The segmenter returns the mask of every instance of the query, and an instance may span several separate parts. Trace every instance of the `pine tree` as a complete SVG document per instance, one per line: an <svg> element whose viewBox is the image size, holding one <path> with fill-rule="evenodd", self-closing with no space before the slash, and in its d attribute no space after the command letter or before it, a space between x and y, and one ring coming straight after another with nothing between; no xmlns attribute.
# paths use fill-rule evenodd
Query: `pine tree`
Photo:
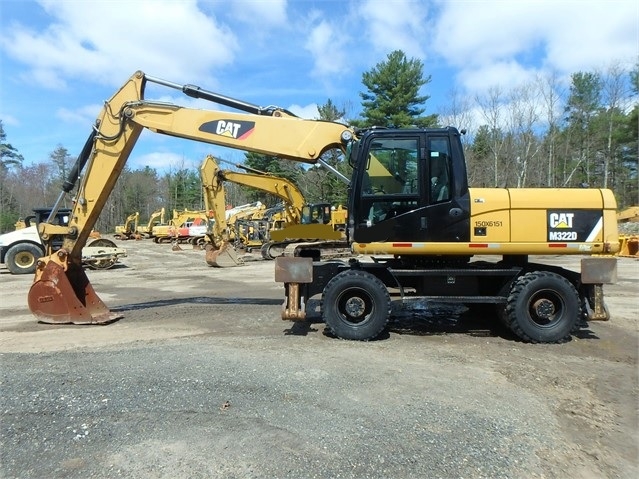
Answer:
<svg viewBox="0 0 639 479"><path fill-rule="evenodd" d="M12 228L18 216L17 207L13 190L14 185L10 185L7 176L10 166L21 167L24 159L12 145L6 142L6 135L3 125L2 120L0 120L0 232L6 231Z"/></svg>
<svg viewBox="0 0 639 479"><path fill-rule="evenodd" d="M437 122L437 114L422 116L425 111L424 104L431 96L425 95L420 95L420 89L431 81L431 76L423 77L423 63L418 59L407 59L405 54L400 49L388 54L386 61L380 62L371 70L363 74L362 81L368 92L361 93L363 111L361 120L355 120L351 122L354 126L361 127L379 126L397 128L416 126L421 127L435 126Z"/></svg>

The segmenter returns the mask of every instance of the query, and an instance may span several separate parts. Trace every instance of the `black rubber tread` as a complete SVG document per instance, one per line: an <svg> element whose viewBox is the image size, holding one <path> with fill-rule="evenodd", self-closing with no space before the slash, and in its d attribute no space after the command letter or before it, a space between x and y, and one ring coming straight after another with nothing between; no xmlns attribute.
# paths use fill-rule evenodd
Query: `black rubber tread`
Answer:
<svg viewBox="0 0 639 479"><path fill-rule="evenodd" d="M5 258L5 264L8 270L13 274L31 274L35 272L37 265L37 260L43 256L43 250L34 244L30 243L19 243L8 249ZM16 259L20 255L27 255L31 259L26 265L17 264Z"/></svg>
<svg viewBox="0 0 639 479"><path fill-rule="evenodd" d="M507 299L504 319L508 327L522 340L533 343L561 343L569 340L581 316L581 307L578 294L572 283L558 274L544 271L536 271L527 273L516 280ZM553 302L559 302L559 316L546 325L536 323L530 312L529 306L532 299L542 293L543 298Z"/></svg>
<svg viewBox="0 0 639 479"><path fill-rule="evenodd" d="M330 280L324 289L322 303L322 309L323 319L329 329L338 337L344 339L365 341L376 338L385 328L389 320L391 309L391 300L386 286L376 277L370 273L359 270L348 270L337 275ZM344 310L345 302L349 299L354 299L365 304L365 313L360 321L353 316L353 322L349 319L348 315Z"/></svg>

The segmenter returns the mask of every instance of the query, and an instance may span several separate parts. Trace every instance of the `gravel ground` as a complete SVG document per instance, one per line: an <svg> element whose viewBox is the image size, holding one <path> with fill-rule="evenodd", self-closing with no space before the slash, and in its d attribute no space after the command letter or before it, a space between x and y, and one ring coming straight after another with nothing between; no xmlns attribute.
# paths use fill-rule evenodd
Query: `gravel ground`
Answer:
<svg viewBox="0 0 639 479"><path fill-rule="evenodd" d="M496 319L441 304L396 319L380 340L364 343L334 340L317 319L293 324L278 319L284 289L273 281L273 263L247 259L246 266L222 270L206 267L201 250L170 251L170 246L141 242L121 242L130 255L112 270L88 272L97 292L111 308L122 312L125 318L107 326L80 327L38 324L26 308L26 295L32 279L0 272L0 392L0 477L9 478L218 478L634 478L639 475L637 398L639 261L628 258L620 259L618 284L605 288L613 321L594 324L563 345L533 345L522 343L496 328ZM579 260L554 257L546 260L569 265Z"/></svg>

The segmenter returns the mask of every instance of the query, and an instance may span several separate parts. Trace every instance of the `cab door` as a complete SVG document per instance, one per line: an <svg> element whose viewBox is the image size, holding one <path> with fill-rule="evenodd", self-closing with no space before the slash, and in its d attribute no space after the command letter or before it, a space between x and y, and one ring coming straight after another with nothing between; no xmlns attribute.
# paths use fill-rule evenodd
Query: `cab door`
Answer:
<svg viewBox="0 0 639 479"><path fill-rule="evenodd" d="M424 241L437 242L468 242L470 238L470 198L467 185L465 161L461 147L456 137L449 134L431 134L426 137L427 148L426 155L423 161L423 170L426 175L425 179L427 194L423 199L426 205L424 213L420 218L420 229L423 233Z"/></svg>

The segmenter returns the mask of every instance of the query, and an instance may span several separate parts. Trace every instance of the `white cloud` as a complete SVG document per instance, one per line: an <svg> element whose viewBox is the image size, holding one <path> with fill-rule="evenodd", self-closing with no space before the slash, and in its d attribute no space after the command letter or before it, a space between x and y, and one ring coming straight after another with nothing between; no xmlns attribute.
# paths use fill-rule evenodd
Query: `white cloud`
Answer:
<svg viewBox="0 0 639 479"><path fill-rule="evenodd" d="M192 166L185 164L185 160L182 155L169 152L153 152L139 156L131 157L129 161L129 165L132 169L148 167L163 171L172 169L175 170Z"/></svg>
<svg viewBox="0 0 639 479"><path fill-rule="evenodd" d="M19 120L15 117L11 115L4 113L0 110L0 118L2 122L5 127L5 135L6 133L6 125L17 126L21 124Z"/></svg>
<svg viewBox="0 0 639 479"><path fill-rule="evenodd" d="M505 89L524 84L532 79L534 70L525 68L516 61L500 61L480 66L474 69L466 69L460 72L459 77L460 82L465 85L471 90L477 92L485 92L496 85L500 85Z"/></svg>
<svg viewBox="0 0 639 479"><path fill-rule="evenodd" d="M56 118L60 119L66 123L75 124L79 124L87 126L87 129L93 125L102 107L100 104L95 104L91 105L86 105L75 110L64 108L58 109L55 113Z"/></svg>
<svg viewBox="0 0 639 479"><path fill-rule="evenodd" d="M560 16L548 30L546 64L561 71L572 73L584 70L600 69L608 66L610 61L618 60L633 65L639 55L639 3L616 0L612 2L587 2L587 8L567 8L575 5L566 5Z"/></svg>
<svg viewBox="0 0 639 479"><path fill-rule="evenodd" d="M327 21L322 19L318 24L311 28L310 33L305 44L305 49L311 53L314 59L314 63L313 74L323 77L329 77L334 75L338 75L348 67L346 39L335 26Z"/></svg>
<svg viewBox="0 0 639 479"><path fill-rule="evenodd" d="M296 104L291 105L288 109L290 111L301 118L308 119L319 119L319 113L317 104L313 103L305 106L301 106Z"/></svg>
<svg viewBox="0 0 639 479"><path fill-rule="evenodd" d="M377 52L385 55L395 50L402 50L408 58L425 58L425 52L421 45L427 36L429 30L426 20L426 2L419 2L412 0L398 0L390 1L368 0L359 4L358 11L362 24L367 30L367 42L371 43Z"/></svg>
<svg viewBox="0 0 639 479"><path fill-rule="evenodd" d="M237 39L230 29L199 11L196 0L140 0L128 2L125 9L122 3L103 0L93 0L89 2L61 2L54 0L40 0L41 4L53 21L46 29L36 32L15 23L2 34L2 41L5 51L15 59L30 66L29 78L45 87L58 88L65 84L67 78L80 77L101 84L119 84L139 68L152 74L160 71L172 78L189 79L208 78L209 72L232 61L237 49Z"/></svg>
<svg viewBox="0 0 639 479"><path fill-rule="evenodd" d="M484 88L491 80L507 89L533 78L541 69L567 74L582 70L592 70L605 67L613 60L635 61L639 52L637 48L638 10L636 3L626 0L610 2L551 0L523 0L510 2L493 0L478 2L441 2L441 16L437 23L433 47L444 61L458 69L461 82L470 91Z"/></svg>
<svg viewBox="0 0 639 479"><path fill-rule="evenodd" d="M216 2L225 8L229 8L231 16L240 21L258 28L262 30L286 25L287 21L287 0L270 0L266 1L248 0L234 0L231 2Z"/></svg>

